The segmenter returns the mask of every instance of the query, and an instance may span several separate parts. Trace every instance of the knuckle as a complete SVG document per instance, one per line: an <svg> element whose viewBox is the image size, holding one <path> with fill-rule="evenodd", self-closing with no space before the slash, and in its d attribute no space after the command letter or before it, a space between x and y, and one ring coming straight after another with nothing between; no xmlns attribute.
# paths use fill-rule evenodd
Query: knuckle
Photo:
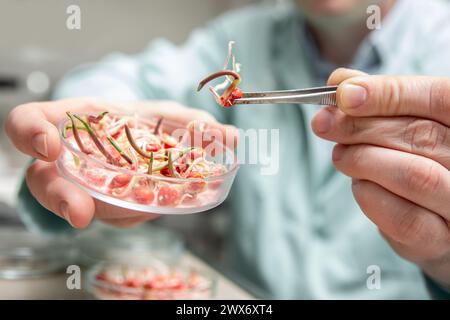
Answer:
<svg viewBox="0 0 450 320"><path fill-rule="evenodd" d="M340 67L336 69L332 74L333 75L337 75L344 72L347 72L349 69L342 67Z"/></svg>
<svg viewBox="0 0 450 320"><path fill-rule="evenodd" d="M398 80L398 79L391 77L387 78L381 82L382 89L380 92L383 98L380 99L381 105L379 105L380 110L381 110L386 114L396 114L400 111L402 98L406 89L404 82Z"/></svg>
<svg viewBox="0 0 450 320"><path fill-rule="evenodd" d="M435 236L434 233L427 228L427 217L424 215L417 212L415 205L411 204L400 216L395 227L397 237L401 242L413 244L434 241Z"/></svg>
<svg viewBox="0 0 450 320"><path fill-rule="evenodd" d="M329 83L336 83L338 78L339 78L341 74L345 73L347 70L346 68L340 67L333 71L329 77Z"/></svg>
<svg viewBox="0 0 450 320"><path fill-rule="evenodd" d="M353 147L349 147L353 149L350 155L350 161L352 165L356 166L360 166L362 164L364 157L365 152L366 154L367 147L363 146L357 146Z"/></svg>
<svg viewBox="0 0 450 320"><path fill-rule="evenodd" d="M345 134L349 136L353 136L359 133L360 133L361 130L358 119L355 117L345 116L346 122L345 130Z"/></svg>
<svg viewBox="0 0 450 320"><path fill-rule="evenodd" d="M431 82L430 89L428 107L430 115L437 117L443 117L448 118L448 113L450 106L450 80L446 79L440 79Z"/></svg>
<svg viewBox="0 0 450 320"><path fill-rule="evenodd" d="M447 129L439 123L429 120L419 119L415 119L406 126L403 137L403 143L407 144L410 148L412 153L419 152L432 153L436 151L439 146L445 145L447 138Z"/></svg>
<svg viewBox="0 0 450 320"><path fill-rule="evenodd" d="M408 189L417 192L422 192L433 193L437 191L441 183L442 176L436 165L430 162L426 162L420 159L414 159L409 162L404 171L403 179L405 180L405 184Z"/></svg>

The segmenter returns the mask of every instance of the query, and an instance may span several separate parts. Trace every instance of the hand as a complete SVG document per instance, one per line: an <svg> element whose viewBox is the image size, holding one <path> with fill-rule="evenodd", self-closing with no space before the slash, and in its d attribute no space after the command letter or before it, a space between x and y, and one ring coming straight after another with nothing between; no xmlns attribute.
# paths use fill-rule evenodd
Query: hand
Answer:
<svg viewBox="0 0 450 320"><path fill-rule="evenodd" d="M98 101L87 99L74 99L49 102L32 103L21 105L12 110L8 117L5 126L6 133L18 150L37 159L27 170L26 181L31 192L41 205L65 219L75 228L85 228L94 217L106 223L122 227L130 227L155 218L159 215L134 211L116 207L94 199L87 193L73 184L59 176L54 163L61 150L61 146L59 133L55 125L66 116L66 110L75 113L94 113L105 111L137 112L143 115L160 115L165 118L186 124L193 120L205 121L211 127L222 131L229 135L235 135L234 127L219 124L211 115L203 111L184 107L173 102L141 102L137 104L132 104L116 106Z"/></svg>
<svg viewBox="0 0 450 320"><path fill-rule="evenodd" d="M329 80L329 85L338 85L337 98L338 107L326 107L317 113L312 122L313 131L320 137L338 143L333 150L333 161L336 169L353 178L353 193L362 210L378 227L385 238L399 255L417 264L431 277L442 284L450 287L450 103L450 79L412 76L408 77L378 76L369 76L361 72L343 69L339 69L332 74Z"/></svg>

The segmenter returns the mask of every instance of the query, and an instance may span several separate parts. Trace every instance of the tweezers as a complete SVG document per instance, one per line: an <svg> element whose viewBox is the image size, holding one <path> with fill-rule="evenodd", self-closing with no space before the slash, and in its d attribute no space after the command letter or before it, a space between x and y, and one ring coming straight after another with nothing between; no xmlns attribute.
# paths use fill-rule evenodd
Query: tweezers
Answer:
<svg viewBox="0 0 450 320"><path fill-rule="evenodd" d="M242 98L234 100L233 104L302 104L325 105L336 105L336 96L337 86L328 86L324 87L320 87L296 90L267 91L257 92L243 92Z"/></svg>

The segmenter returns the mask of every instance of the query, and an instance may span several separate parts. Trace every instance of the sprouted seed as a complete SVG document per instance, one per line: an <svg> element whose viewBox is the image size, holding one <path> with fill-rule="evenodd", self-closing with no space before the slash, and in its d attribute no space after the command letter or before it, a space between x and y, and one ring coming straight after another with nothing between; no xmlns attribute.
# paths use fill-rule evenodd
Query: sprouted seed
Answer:
<svg viewBox="0 0 450 320"><path fill-rule="evenodd" d="M227 170L225 166L212 160L207 159L205 150L200 147L190 147L183 144L188 138L183 137L179 140L164 131L164 121L161 117L154 126L144 121L139 121L138 117L112 115L104 111L98 115L81 116L67 112L69 120L62 128L62 136L74 146L77 146L80 151L90 157L122 169L130 170L135 173L123 173L109 174L99 168L90 167L77 156L71 157L72 165L77 175L82 176L85 184L107 194L145 204L156 203L163 206L175 206L186 200L193 201L203 191L205 200L207 194L213 195L213 188L210 193L206 192L208 188L193 188L193 182L206 184L204 178L223 175ZM189 183L171 183L160 181L156 183L152 177L162 177L182 179L189 179ZM186 129L186 135L191 130ZM187 128L193 127L189 123Z"/></svg>
<svg viewBox="0 0 450 320"><path fill-rule="evenodd" d="M215 86L210 86L209 89L215 98L218 104L224 107L231 107L236 99L241 99L243 94L242 90L238 87L241 81L240 70L240 65L236 63L236 60L232 50L234 42L230 40L228 48L228 53L226 61L223 70L218 71L208 76L201 81L198 86L197 91L199 91L208 83L216 79L221 77L225 77L225 81L220 84ZM231 63L232 69L228 69L230 63ZM220 95L219 91L224 91Z"/></svg>

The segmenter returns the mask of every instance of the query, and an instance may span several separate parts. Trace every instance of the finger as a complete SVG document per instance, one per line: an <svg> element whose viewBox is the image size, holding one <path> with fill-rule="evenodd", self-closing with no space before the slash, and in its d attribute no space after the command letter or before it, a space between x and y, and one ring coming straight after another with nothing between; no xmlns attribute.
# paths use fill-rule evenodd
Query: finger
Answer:
<svg viewBox="0 0 450 320"><path fill-rule="evenodd" d="M103 221L106 220L132 219L146 218L153 219L158 217L160 215L145 212L137 211L115 206L99 200L95 199L95 204L96 208L95 213L95 217Z"/></svg>
<svg viewBox="0 0 450 320"><path fill-rule="evenodd" d="M45 161L54 161L58 157L61 147L59 134L55 125L66 116L66 111L71 111L75 113L85 113L100 110L104 111L107 107L105 104L94 102L94 100L82 99L74 99L72 100L63 100L52 102L31 103L18 106L11 111L6 121L5 126L6 133L17 149L26 154Z"/></svg>
<svg viewBox="0 0 450 320"><path fill-rule="evenodd" d="M416 76L361 76L348 79L340 84L337 91L337 104L340 109L346 113L353 116L415 116L435 120L446 124L450 124L450 79L444 78Z"/></svg>
<svg viewBox="0 0 450 320"><path fill-rule="evenodd" d="M324 139L347 145L354 144L370 144L412 153L432 159L438 162L447 168L450 168L450 129L436 121L412 117L353 117L346 115L337 108L327 107L317 113L312 122L312 127L315 133L320 137Z"/></svg>
<svg viewBox="0 0 450 320"><path fill-rule="evenodd" d="M446 219L450 221L450 203L447 198L450 193L450 172L445 168L433 160L423 157L395 150L368 145L355 145L349 146L341 145L337 145L333 151L333 161L337 169L345 174L354 178L372 181L392 192L419 205L439 214Z"/></svg>
<svg viewBox="0 0 450 320"><path fill-rule="evenodd" d="M355 198L362 210L369 219L377 225L384 234L405 246L411 246L415 248L415 254L423 258L436 256L449 242L449 229L446 222L443 218L427 209L419 206L409 201L390 192L376 183L364 180L353 180L352 189Z"/></svg>
<svg viewBox="0 0 450 320"><path fill-rule="evenodd" d="M60 140L58 131L56 127L46 119L45 114L33 104L20 106L14 109L9 115L5 124L6 133L17 149L26 154L39 159L47 161L53 161L58 157L60 150Z"/></svg>
<svg viewBox="0 0 450 320"><path fill-rule="evenodd" d="M63 178L59 176L54 164L37 160L27 169L26 181L32 195L36 198L39 203L49 210L55 213L69 222L74 228L83 228L87 226L93 218L95 207L93 199L85 192Z"/></svg>
<svg viewBox="0 0 450 320"><path fill-rule="evenodd" d="M443 252L448 253L448 248L450 244L448 238L447 240L437 241L433 244L433 241L428 241L430 245L416 245L402 242L398 241L389 235L385 233L380 230L380 232L383 237L397 254L407 260L419 265L421 269L425 270L425 266L431 262L433 263L437 262L438 264L442 265L442 258L448 261L448 257L443 256ZM445 271L445 275L449 275L446 269ZM442 277L436 277L441 279Z"/></svg>
<svg viewBox="0 0 450 320"><path fill-rule="evenodd" d="M344 68L338 68L331 74L328 80L327 85L332 86L338 85L342 82L350 78L358 76L364 76L368 74L363 72L362 71Z"/></svg>

